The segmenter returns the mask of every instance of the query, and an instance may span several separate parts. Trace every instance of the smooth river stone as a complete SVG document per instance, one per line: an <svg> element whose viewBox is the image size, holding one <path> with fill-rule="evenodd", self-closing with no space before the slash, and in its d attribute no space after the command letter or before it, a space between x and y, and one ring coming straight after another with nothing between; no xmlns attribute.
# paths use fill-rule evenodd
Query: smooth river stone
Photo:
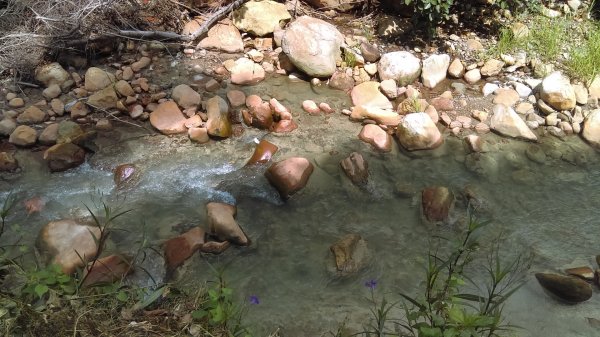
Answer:
<svg viewBox="0 0 600 337"><path fill-rule="evenodd" d="M378 126L371 124L366 124L362 129L358 136L361 140L372 145L376 150L383 152L390 152L392 145L392 136Z"/></svg>

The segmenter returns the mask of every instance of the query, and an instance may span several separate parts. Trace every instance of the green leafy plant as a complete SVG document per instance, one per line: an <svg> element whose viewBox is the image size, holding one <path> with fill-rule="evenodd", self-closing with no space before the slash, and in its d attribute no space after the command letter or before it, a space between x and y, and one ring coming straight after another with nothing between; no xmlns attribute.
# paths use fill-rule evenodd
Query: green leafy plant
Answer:
<svg viewBox="0 0 600 337"><path fill-rule="evenodd" d="M343 60L346 64L347 67L353 68L357 65L357 61L356 56L353 52L347 49L344 49L343 56Z"/></svg>
<svg viewBox="0 0 600 337"><path fill-rule="evenodd" d="M437 249L430 251L427 262L424 292L418 296L412 296L405 293L400 293L402 300L400 305L388 302L384 297L381 301L376 301L371 287L372 298L371 319L363 332L366 337L400 336L427 337L487 337L498 336L502 333L515 327L504 323L503 310L506 300L524 284L525 271L529 268L529 258L520 256L507 262L503 261L500 254L500 242L493 246L486 259L486 279L483 283L484 287L468 276L467 270L475 261L475 254L479 249L478 232L488 223L478 221L469 210L469 222L465 231L449 254L443 254ZM398 306L405 312L402 320L390 318L390 312ZM441 237L437 240L447 240ZM441 247L438 243L434 247Z"/></svg>
<svg viewBox="0 0 600 337"><path fill-rule="evenodd" d="M47 267L25 273L27 281L22 290L22 294L26 300L31 301L44 298L50 292L54 292L61 295L67 295L74 294L76 290L76 284L74 279L64 273L59 265L52 264Z"/></svg>

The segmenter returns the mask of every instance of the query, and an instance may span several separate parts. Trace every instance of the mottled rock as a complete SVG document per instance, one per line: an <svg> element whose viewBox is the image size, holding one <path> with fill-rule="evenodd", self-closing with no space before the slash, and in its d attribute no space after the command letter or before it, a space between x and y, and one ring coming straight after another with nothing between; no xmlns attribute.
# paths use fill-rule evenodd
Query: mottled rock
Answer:
<svg viewBox="0 0 600 337"><path fill-rule="evenodd" d="M20 108L24 106L25 104L24 100L23 99L19 97L16 97L9 100L8 105L11 108Z"/></svg>
<svg viewBox="0 0 600 337"><path fill-rule="evenodd" d="M360 51L366 62L375 62L379 60L381 56L381 55L377 47L370 43L366 42L361 42L360 47Z"/></svg>
<svg viewBox="0 0 600 337"><path fill-rule="evenodd" d="M78 166L84 163L85 159L85 151L78 146L72 143L60 143L48 148L44 153L43 157L52 172L58 172L67 170Z"/></svg>
<svg viewBox="0 0 600 337"><path fill-rule="evenodd" d="M344 71L336 70L331 77L328 84L331 88L346 91L350 91L354 87L355 83L353 76L348 74Z"/></svg>
<svg viewBox="0 0 600 337"><path fill-rule="evenodd" d="M46 99L50 100L59 96L62 92L60 86L57 84L52 84L43 90L42 94Z"/></svg>
<svg viewBox="0 0 600 337"><path fill-rule="evenodd" d="M54 62L54 63L47 64L36 68L35 73L35 79L39 82L43 83L47 87L53 84L61 85L67 81L71 79L69 73L58 63Z"/></svg>
<svg viewBox="0 0 600 337"><path fill-rule="evenodd" d="M144 56L139 59L139 60L135 62L130 65L131 69L135 72L138 72L150 65L151 61L152 60L148 57Z"/></svg>
<svg viewBox="0 0 600 337"><path fill-rule="evenodd" d="M418 79L421 72L421 61L416 57L410 53L405 51L398 51L396 52L387 53L382 56L378 64L378 73L381 80L393 79L401 86L405 86Z"/></svg>
<svg viewBox="0 0 600 337"><path fill-rule="evenodd" d="M343 35L338 31L336 27L322 20L306 16L302 16L291 23L284 33L282 40L282 47L284 52L296 67L308 75L315 77L328 77L332 75L336 69L336 60L340 58L340 48L344 41Z"/></svg>
<svg viewBox="0 0 600 337"><path fill-rule="evenodd" d="M269 181L279 192L282 198L286 199L303 188L307 184L308 180L314 169L312 164L308 159L300 157L293 157L281 161L271 165L265 173L266 177Z"/></svg>
<svg viewBox="0 0 600 337"><path fill-rule="evenodd" d="M398 126L396 130L396 135L401 145L409 151L418 150L432 149L437 147L443 143L443 138L437 127L426 113L420 112L406 115L403 121Z"/></svg>
<svg viewBox="0 0 600 337"><path fill-rule="evenodd" d="M592 286L587 282L577 277L546 273L535 273L536 278L542 287L558 298L569 303L579 303L588 300L593 294Z"/></svg>
<svg viewBox="0 0 600 337"><path fill-rule="evenodd" d="M514 106L519 100L520 98L519 94L514 90L509 88L500 88L495 91L495 95L496 95L493 100L494 105L495 104L503 104L510 107Z"/></svg>
<svg viewBox="0 0 600 337"><path fill-rule="evenodd" d="M120 80L115 83L114 87L117 92L122 96L124 97L131 96L135 96L135 92L134 90L128 82L124 80Z"/></svg>
<svg viewBox="0 0 600 337"><path fill-rule="evenodd" d="M108 109L116 108L118 99L118 97L115 91L111 85L107 87L102 89L96 92L89 97L87 101L87 104L95 108Z"/></svg>
<svg viewBox="0 0 600 337"><path fill-rule="evenodd" d="M189 137L191 141L202 144L207 143L210 139L209 137L207 128L196 127L192 127L188 129L188 137Z"/></svg>
<svg viewBox="0 0 600 337"><path fill-rule="evenodd" d="M368 171L368 163L366 162L361 154L357 152L354 152L340 162L340 165L346 175L354 184L359 185L366 185L368 181L369 172Z"/></svg>
<svg viewBox="0 0 600 337"><path fill-rule="evenodd" d="M10 134L9 141L12 144L25 147L35 144L37 137L37 132L32 128L28 126L22 125L15 128L13 132Z"/></svg>
<svg viewBox="0 0 600 337"><path fill-rule="evenodd" d="M229 102L232 108L237 108L245 104L246 96L244 92L239 90L229 90L226 95Z"/></svg>

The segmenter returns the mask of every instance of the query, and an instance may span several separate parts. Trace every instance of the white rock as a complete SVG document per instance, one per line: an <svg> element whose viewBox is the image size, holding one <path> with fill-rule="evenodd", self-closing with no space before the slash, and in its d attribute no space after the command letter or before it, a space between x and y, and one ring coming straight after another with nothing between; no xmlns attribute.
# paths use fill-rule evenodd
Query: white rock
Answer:
<svg viewBox="0 0 600 337"><path fill-rule="evenodd" d="M410 53L405 51L396 51L398 52L385 53L381 58L378 64L378 72L381 80L394 79L400 86L404 86L410 84L418 78L421 72L421 63L419 59Z"/></svg>
<svg viewBox="0 0 600 337"><path fill-rule="evenodd" d="M527 125L512 108L506 106L501 104L498 104L493 107L493 114L491 118L490 127L494 130L502 135L517 138L529 140L537 140L537 136L531 131Z"/></svg>
<svg viewBox="0 0 600 337"><path fill-rule="evenodd" d="M500 88L499 87L497 84L490 83L486 83L483 88L482 91L483 95L486 96L487 96L493 93Z"/></svg>
<svg viewBox="0 0 600 337"><path fill-rule="evenodd" d="M434 88L438 84L445 79L450 63L450 56L446 54L442 54L438 55L432 55L427 58L423 60L422 73L422 81L424 85L429 88Z"/></svg>

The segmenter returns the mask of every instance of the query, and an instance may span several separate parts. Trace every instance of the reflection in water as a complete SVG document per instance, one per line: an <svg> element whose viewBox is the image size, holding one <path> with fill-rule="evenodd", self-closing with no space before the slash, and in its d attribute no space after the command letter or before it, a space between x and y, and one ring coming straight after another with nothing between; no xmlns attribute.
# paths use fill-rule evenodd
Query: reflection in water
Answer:
<svg viewBox="0 0 600 337"><path fill-rule="evenodd" d="M190 284L215 276L206 264L228 265L227 275L243 300L252 294L260 297L260 304L252 307L248 315L249 322L262 336L280 326L285 336L317 336L336 327L347 317L355 329L366 319L367 308L365 280L378 280L378 289L394 297L399 291L414 292L420 285L423 274L422 267L431 235L438 233L452 234L452 226L430 227L421 222L418 192L412 197L397 193L398 189L419 191L429 185L448 185L458 196L467 184L476 192L484 207L484 215L493 219L488 236L503 233L507 239L503 247L507 256L527 249L535 254L534 271L557 270L575 261L593 266L591 258L600 252L597 240L597 221L600 217L600 178L597 154L575 137L566 142L544 137L540 146L548 155L535 163L524 154L531 143L506 141L491 134L484 136L491 151L477 156L466 154L459 139L450 136L443 147L431 152L404 153L396 147L389 155L376 153L356 138L361 126L338 114L326 116L309 116L299 110L303 99L319 99L306 83L290 83L284 78L274 87L266 83L242 89L263 96L271 91L285 105L290 107L301 128L288 135L266 135L263 131L247 129L242 137L199 146L163 136L130 137L135 130L118 131L119 142L101 148L86 165L66 173L48 174L36 156L26 152L18 154L25 173L19 181L3 184L2 191L11 188L23 199L41 195L47 202L44 212L26 217L22 209L18 222L26 223L25 240L33 240L40 226L52 219L85 215L83 206L97 190L114 201L125 199L123 206L135 210L118 222L131 233L116 235L114 245L126 251L140 236L144 219L151 240L159 241L176 235L182 224L201 225L205 223L205 202L216 200L237 204L239 222L254 244L248 248L233 248L220 257L194 256L181 278ZM596 332L586 323L586 317L600 317L598 297L577 306L562 306L544 294L531 277L528 284L510 300L506 313L510 322L524 327L523 336L593 336ZM281 148L274 160L293 156L307 156L315 165L315 171L305 189L284 204L262 174L265 167L242 168L254 147L253 139L264 137ZM333 263L328 246L347 233L360 233L367 241L373 257L368 268L351 277L339 278L328 271L328 264ZM353 151L360 151L369 164L370 178L368 188L361 190L350 183L339 167L339 161ZM137 187L118 193L114 189L110 171L117 164L133 162L143 170ZM344 93L318 88L321 97L338 110L348 103ZM459 200L454 220L461 221L463 203ZM474 268L475 277L483 272Z"/></svg>

